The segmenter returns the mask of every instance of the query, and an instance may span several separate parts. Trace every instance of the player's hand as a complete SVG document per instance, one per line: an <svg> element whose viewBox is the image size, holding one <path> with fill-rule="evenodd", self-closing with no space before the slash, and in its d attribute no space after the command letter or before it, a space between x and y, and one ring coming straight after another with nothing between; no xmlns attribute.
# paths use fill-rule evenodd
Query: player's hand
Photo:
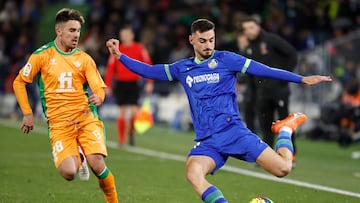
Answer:
<svg viewBox="0 0 360 203"><path fill-rule="evenodd" d="M27 114L23 116L23 120L22 122L21 129L23 132L24 133L28 134L32 129L33 131L34 125L34 118L32 112L31 114Z"/></svg>
<svg viewBox="0 0 360 203"><path fill-rule="evenodd" d="M117 60L121 56L121 52L119 50L119 40L115 39L109 39L106 43L106 45L110 54L113 55Z"/></svg>
<svg viewBox="0 0 360 203"><path fill-rule="evenodd" d="M313 75L311 76L304 76L302 79L302 83L310 85L315 85L322 82L328 82L332 81L332 78L329 76Z"/></svg>
<svg viewBox="0 0 360 203"><path fill-rule="evenodd" d="M94 104L94 105L99 106L103 103L102 102L99 96L95 94L93 94L89 97L89 101Z"/></svg>

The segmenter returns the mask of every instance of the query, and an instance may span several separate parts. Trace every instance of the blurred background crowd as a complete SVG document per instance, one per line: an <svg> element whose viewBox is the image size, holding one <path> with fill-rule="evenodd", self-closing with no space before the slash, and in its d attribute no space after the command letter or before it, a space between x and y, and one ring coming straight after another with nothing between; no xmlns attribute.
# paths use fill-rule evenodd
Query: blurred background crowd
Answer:
<svg viewBox="0 0 360 203"><path fill-rule="evenodd" d="M338 117L334 118L333 110L338 112L344 92L355 96L359 89L360 67L360 56L357 51L360 47L360 1L356 0L180 0L136 0L130 1L118 0L114 1L110 0L5 0L0 2L0 98L0 103L5 101L5 95L12 95L12 82L18 71L25 63L29 54L46 42L53 40L55 35L53 22L55 13L61 7L73 7L82 11L87 20L83 28L80 48L88 52L95 60L101 73L104 73L109 55L105 46L105 41L110 38L118 38L118 32L120 27L125 24L131 24L135 31L137 41L143 43L149 51L153 63L169 63L192 55L192 48L188 42L189 26L194 19L201 18L208 18L216 23L217 49L222 50L238 51L235 34L235 24L244 15L252 15L259 19L263 28L269 32L276 33L291 43L299 51L299 61L296 72L306 75L316 73L333 75L335 82L331 85L323 85L310 90L303 87L293 87L292 101L292 109L303 111L310 114L319 122L331 125L342 125ZM176 84L166 84L155 81L154 94L164 98L174 92L181 92ZM360 107L360 96L348 105ZM331 128L317 129L319 125L315 122L316 127L309 126L309 133L315 130L327 130ZM38 102L37 93L33 92L29 94L34 102ZM2 116L6 115L8 111L2 111ZM324 132L328 138L330 132ZM360 112L354 118L360 117Z"/></svg>

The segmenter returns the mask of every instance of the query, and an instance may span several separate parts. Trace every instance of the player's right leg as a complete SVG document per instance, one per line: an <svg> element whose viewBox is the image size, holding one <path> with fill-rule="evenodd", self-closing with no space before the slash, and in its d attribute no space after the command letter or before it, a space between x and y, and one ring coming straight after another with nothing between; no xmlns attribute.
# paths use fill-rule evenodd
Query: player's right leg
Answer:
<svg viewBox="0 0 360 203"><path fill-rule="evenodd" d="M77 157L75 156L72 156L65 158L60 164L57 168L57 169L62 177L67 180L70 181L74 179L75 178L78 171L79 162Z"/></svg>
<svg viewBox="0 0 360 203"><path fill-rule="evenodd" d="M52 127L50 129L50 142L52 146L52 151L54 164L57 169L62 177L67 180L73 180L76 176L81 162L77 143L75 137L71 136L73 134L74 126L72 125L67 126L65 125L60 128Z"/></svg>
<svg viewBox="0 0 360 203"><path fill-rule="evenodd" d="M197 143L191 150L188 157L186 164L186 177L188 181L192 186L195 191L203 201L203 202L208 203L212 202L221 203L227 203L227 201L223 195L220 189L210 183L206 180L206 176L211 173L213 174L221 167L225 164L227 158L218 152L214 147L216 146L217 140L210 139L206 139ZM213 145L215 142L215 146Z"/></svg>
<svg viewBox="0 0 360 203"><path fill-rule="evenodd" d="M205 203L215 202L220 203L227 203L227 201L224 197L221 191L216 187L208 182L205 177L213 171L215 167L215 163L213 159L207 156L189 156L186 165L186 177L192 186L195 191L201 198Z"/></svg>

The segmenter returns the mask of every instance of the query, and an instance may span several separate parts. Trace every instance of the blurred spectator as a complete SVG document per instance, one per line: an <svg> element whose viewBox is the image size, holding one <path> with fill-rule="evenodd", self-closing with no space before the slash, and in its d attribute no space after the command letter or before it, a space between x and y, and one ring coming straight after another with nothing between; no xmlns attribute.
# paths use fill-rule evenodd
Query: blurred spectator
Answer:
<svg viewBox="0 0 360 203"><path fill-rule="evenodd" d="M5 1L3 10L0 11L0 21L4 21L17 22L19 21L19 14L17 10L18 10L17 6L15 1Z"/></svg>
<svg viewBox="0 0 360 203"><path fill-rule="evenodd" d="M342 95L341 99L341 103L339 111L340 118L339 131L340 136L339 139L339 144L342 146L347 146L352 143L355 137L355 133L357 133L360 129L360 85L359 80L354 79L346 85L346 88Z"/></svg>
<svg viewBox="0 0 360 203"><path fill-rule="evenodd" d="M350 33L360 29L360 1L348 0L321 0L317 1L309 0L273 0L267 1L263 0L241 1L192 0L186 1L175 0L147 1L143 0L137 1L79 0L6 0L0 2L0 93L5 91L5 80L10 78L14 71L13 64L18 63L17 56L12 54L15 49L19 55L32 53L33 45L39 41L37 33L41 17L52 6L63 4L79 6L83 4L91 5L87 11L88 20L81 43L81 47L90 53L99 67L100 73L104 73L108 55L105 45L105 40L116 37L120 26L129 23L135 28L135 34L148 50L155 63L170 63L179 56L193 54L187 50L188 43L177 40L189 34L187 29L181 30L180 26L186 26L196 18L208 18L216 22L216 29L217 35L216 46L222 49L236 51L236 37L233 33L233 23L237 20L239 13L258 16L263 20L261 26L267 31L278 34L288 41L299 51L309 50L332 39L338 39ZM328 67L332 67L332 71L340 78L343 85L357 74L359 61L350 60L348 56L352 57L357 54L356 50L357 44L350 44L343 47L338 47L334 49L339 59ZM162 85L161 82L155 81L154 91L162 95L167 95L175 89L175 84ZM31 49L18 50L15 46L19 46L18 41L25 35L30 43ZM179 29L182 36L179 37Z"/></svg>

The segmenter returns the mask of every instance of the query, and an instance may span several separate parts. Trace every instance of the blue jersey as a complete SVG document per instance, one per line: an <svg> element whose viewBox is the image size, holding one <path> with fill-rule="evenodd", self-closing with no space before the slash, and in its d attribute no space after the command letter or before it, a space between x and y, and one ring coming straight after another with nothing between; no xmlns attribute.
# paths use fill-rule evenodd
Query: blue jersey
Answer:
<svg viewBox="0 0 360 203"><path fill-rule="evenodd" d="M191 114L196 135L195 141L198 141L223 130L225 128L234 123L243 125L239 113L238 106L236 100L237 96L235 86L237 75L245 66L246 58L229 52L221 51L215 51L211 57L203 61L199 61L194 58L185 59L169 65L170 73L174 80L178 81L182 84L187 95L190 106Z"/></svg>
<svg viewBox="0 0 360 203"><path fill-rule="evenodd" d="M237 93L236 95L235 85L238 72L250 74L258 76L294 82L301 82L301 76L295 74L287 71L269 67L235 53L226 51L214 51L213 55L206 60L200 61L193 57L181 60L171 64L148 65L122 55L119 59L126 67L144 77L159 80L179 81L183 86L187 95L190 106L193 123L196 134L195 140L199 141L219 132L233 124L244 125L240 117L238 106L236 102Z"/></svg>

